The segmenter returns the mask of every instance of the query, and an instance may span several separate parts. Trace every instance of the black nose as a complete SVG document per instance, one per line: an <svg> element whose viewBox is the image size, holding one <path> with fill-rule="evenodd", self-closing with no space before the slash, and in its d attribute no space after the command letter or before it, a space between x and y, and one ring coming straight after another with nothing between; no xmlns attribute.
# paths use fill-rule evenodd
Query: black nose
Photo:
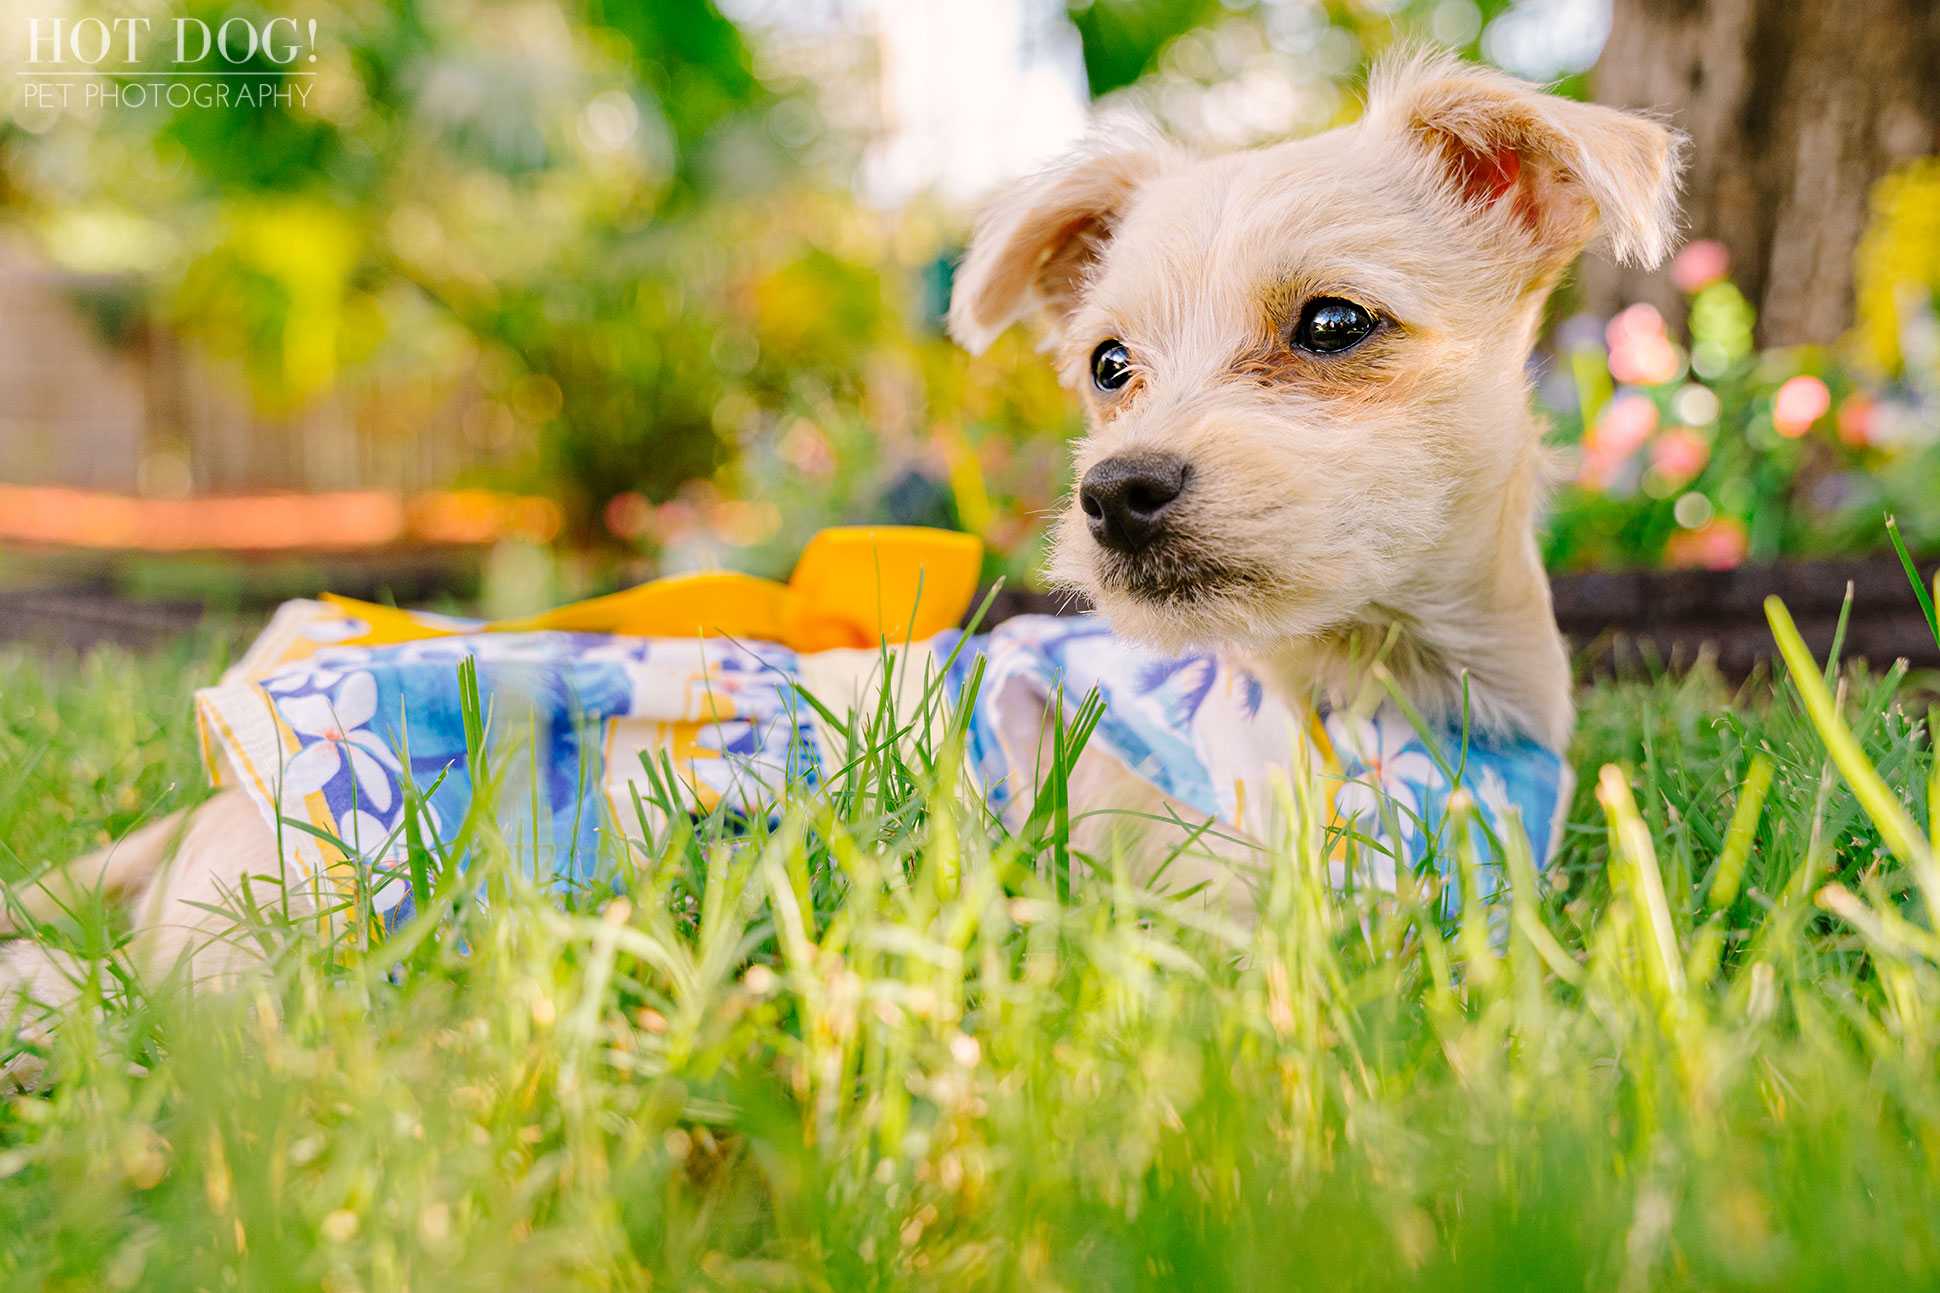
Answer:
<svg viewBox="0 0 1940 1293"><path fill-rule="evenodd" d="M1152 453L1108 458L1087 470L1080 484L1079 501L1095 541L1107 548L1128 554L1145 548L1163 533L1166 512L1182 492L1189 472L1186 463L1168 454Z"/></svg>

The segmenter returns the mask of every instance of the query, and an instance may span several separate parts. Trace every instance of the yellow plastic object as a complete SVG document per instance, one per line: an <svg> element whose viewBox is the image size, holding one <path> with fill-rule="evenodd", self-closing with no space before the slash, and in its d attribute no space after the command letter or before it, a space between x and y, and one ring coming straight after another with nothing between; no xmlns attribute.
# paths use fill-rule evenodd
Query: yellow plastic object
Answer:
<svg viewBox="0 0 1940 1293"><path fill-rule="evenodd" d="M486 632L552 630L657 637L727 636L780 643L805 652L925 639L960 623L970 606L981 570L982 544L975 536L923 527L839 527L818 532L805 547L788 584L730 572L710 572L670 577L533 616L489 623ZM458 631L407 611L325 594L323 598L366 621L370 631L346 644L379 645L450 635Z"/></svg>
<svg viewBox="0 0 1940 1293"><path fill-rule="evenodd" d="M331 593L323 593L320 600L335 606L364 621L370 627L363 635L343 640L346 645L380 646L453 635L457 632L435 624L415 613L394 607L360 601Z"/></svg>
<svg viewBox="0 0 1940 1293"><path fill-rule="evenodd" d="M805 548L790 579L789 614L781 641L802 652L846 647L872 648L880 641L920 640L960 624L974 597L982 559L982 542L973 535L915 527L844 527L819 531Z"/></svg>
<svg viewBox="0 0 1940 1293"><path fill-rule="evenodd" d="M664 578L613 594L564 606L535 616L491 623L487 631L553 630L658 637L729 636L766 641L781 641L791 594L788 585L733 572L706 572Z"/></svg>

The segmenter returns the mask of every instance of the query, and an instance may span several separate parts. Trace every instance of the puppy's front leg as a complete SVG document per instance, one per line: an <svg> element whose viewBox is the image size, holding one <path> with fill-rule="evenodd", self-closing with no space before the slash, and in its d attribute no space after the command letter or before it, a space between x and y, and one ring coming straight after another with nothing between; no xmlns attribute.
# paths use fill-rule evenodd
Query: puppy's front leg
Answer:
<svg viewBox="0 0 1940 1293"><path fill-rule="evenodd" d="M1223 822L1206 823L1206 815L1168 797L1101 750L1089 748L1082 753L1070 779L1069 796L1072 807L1071 846L1103 867L1122 860L1134 882L1168 894L1191 894L1190 901L1249 924L1254 917L1255 897L1252 873L1257 863L1257 850Z"/></svg>
<svg viewBox="0 0 1940 1293"><path fill-rule="evenodd" d="M0 929L0 937L26 933L25 921L51 921L97 897L126 905L132 917L131 953L135 968L154 981L179 966L196 981L229 982L261 958L261 949L235 927L246 885L260 908L286 908L292 916L313 916L317 906L300 869L290 865L285 889L274 837L255 804L239 789L221 791L196 808L151 823L108 848L92 853L16 895L17 911ZM72 956L24 937L0 944L0 1014L21 997L49 1006L62 1006L73 999L86 969Z"/></svg>
<svg viewBox="0 0 1940 1293"><path fill-rule="evenodd" d="M285 910L292 917L313 916L318 908L302 869L293 862L280 866L275 837L255 803L240 789L221 791L195 810L173 858L160 867L135 904L135 958L146 974L161 975L179 968L189 980L203 986L226 986L262 962L262 948L237 925L247 897L258 907Z"/></svg>

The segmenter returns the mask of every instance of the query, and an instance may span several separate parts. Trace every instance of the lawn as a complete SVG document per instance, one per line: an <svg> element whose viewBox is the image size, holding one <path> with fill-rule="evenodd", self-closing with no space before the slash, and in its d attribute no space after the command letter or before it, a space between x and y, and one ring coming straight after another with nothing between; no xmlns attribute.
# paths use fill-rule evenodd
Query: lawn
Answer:
<svg viewBox="0 0 1940 1293"><path fill-rule="evenodd" d="M481 819L468 838L490 907L467 902L363 953L263 911L250 926L282 947L263 983L226 996L131 978L113 926L86 912L51 933L106 954L83 999L43 1044L44 1086L0 1099L0 1287L24 1288L1352 1288L1701 1289L1918 1287L1940 1282L1940 949L1923 898L1940 887L1924 824L1935 763L1917 682L1847 666L1730 686L1701 666L1682 677L1605 681L1585 689L1574 757L1580 783L1561 854L1540 881L1513 847L1500 899L1461 908L1426 879L1385 897L1330 885L1310 785L1288 788L1289 835L1269 850L1258 925L1241 928L1131 883L1112 859L1071 856L1051 816L1025 838L1005 837L950 789L948 732L905 743L859 720L846 772L745 830L704 818L615 863L628 897L562 905L523 883L506 840ZM14 878L202 794L187 695L220 669L219 648L195 642L159 655L0 653L0 875ZM1451 828L1439 855L1452 875L1485 856Z"/></svg>

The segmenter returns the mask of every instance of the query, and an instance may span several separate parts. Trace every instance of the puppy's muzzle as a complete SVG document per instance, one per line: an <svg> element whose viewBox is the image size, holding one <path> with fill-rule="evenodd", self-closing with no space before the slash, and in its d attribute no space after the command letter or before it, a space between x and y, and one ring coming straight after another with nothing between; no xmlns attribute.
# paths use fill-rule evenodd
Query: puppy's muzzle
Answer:
<svg viewBox="0 0 1940 1293"><path fill-rule="evenodd" d="M1094 541L1112 551L1129 554L1145 550L1165 533L1167 515L1184 490L1189 472L1187 464L1169 454L1151 453L1108 458L1091 467L1080 482L1079 503Z"/></svg>

